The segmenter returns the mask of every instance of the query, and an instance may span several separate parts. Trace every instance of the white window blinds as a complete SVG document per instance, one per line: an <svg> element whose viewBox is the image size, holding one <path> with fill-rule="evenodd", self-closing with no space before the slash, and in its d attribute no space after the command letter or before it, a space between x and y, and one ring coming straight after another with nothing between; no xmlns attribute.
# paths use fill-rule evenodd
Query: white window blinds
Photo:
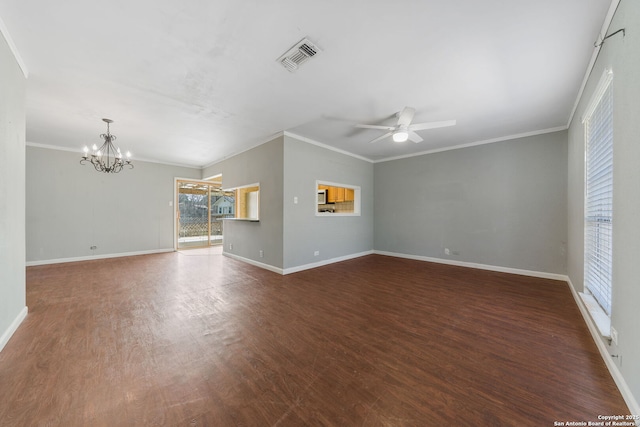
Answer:
<svg viewBox="0 0 640 427"><path fill-rule="evenodd" d="M584 275L585 285L607 314L611 314L612 279L613 195L613 112L612 73L608 69L600 82L586 113L584 121L586 137L585 198L585 268Z"/></svg>

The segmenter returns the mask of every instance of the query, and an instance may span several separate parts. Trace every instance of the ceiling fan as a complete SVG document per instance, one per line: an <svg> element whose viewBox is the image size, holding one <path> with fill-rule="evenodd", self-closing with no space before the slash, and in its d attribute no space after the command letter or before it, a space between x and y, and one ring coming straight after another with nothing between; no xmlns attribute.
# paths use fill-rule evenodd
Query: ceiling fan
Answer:
<svg viewBox="0 0 640 427"><path fill-rule="evenodd" d="M354 126L361 128L365 128L386 130L389 132L369 142L373 143L392 136L394 142L404 142L408 139L416 143L422 142L423 138L418 135L415 131L420 130L424 130L452 126L456 124L456 120L451 120L411 124L415 113L415 109L410 107L405 107L401 112L397 113L398 119L397 125L393 126L358 124Z"/></svg>

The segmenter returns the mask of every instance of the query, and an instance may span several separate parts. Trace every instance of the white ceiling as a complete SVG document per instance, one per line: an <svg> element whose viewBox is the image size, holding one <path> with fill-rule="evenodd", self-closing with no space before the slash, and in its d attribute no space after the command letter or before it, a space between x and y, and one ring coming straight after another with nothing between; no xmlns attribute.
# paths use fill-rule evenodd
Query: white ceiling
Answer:
<svg viewBox="0 0 640 427"><path fill-rule="evenodd" d="M567 125L611 0L323 0L261 0L63 0L0 0L0 15L28 69L27 110L27 142L81 150L83 146L101 142L98 135L104 132L103 116L115 120L111 128L121 147L140 159L201 167L254 146L283 130L374 160L558 128ZM384 131L353 128L354 123L396 123L392 115L406 106L416 108L415 122L457 119L456 127L419 131L424 143L369 142ZM286 71L275 59L305 36L324 51L292 73Z"/></svg>

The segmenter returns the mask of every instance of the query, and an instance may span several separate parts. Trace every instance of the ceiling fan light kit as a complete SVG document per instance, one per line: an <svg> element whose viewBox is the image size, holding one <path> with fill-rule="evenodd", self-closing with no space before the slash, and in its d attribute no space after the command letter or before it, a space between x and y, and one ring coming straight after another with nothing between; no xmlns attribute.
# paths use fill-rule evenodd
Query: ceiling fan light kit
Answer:
<svg viewBox="0 0 640 427"><path fill-rule="evenodd" d="M397 113L398 119L396 126L369 125L367 124L357 124L355 127L373 129L385 130L388 132L383 135L374 139L370 143L376 142L391 136L393 141L399 143L409 140L415 143L423 142L423 138L414 131L419 130L424 130L452 126L456 125L456 120L451 120L411 124L416 110L410 107L405 107L401 112Z"/></svg>
<svg viewBox="0 0 640 427"><path fill-rule="evenodd" d="M396 142L404 142L408 140L409 136L409 135L406 131L402 130L397 130L399 131L394 132L392 136L393 141Z"/></svg>

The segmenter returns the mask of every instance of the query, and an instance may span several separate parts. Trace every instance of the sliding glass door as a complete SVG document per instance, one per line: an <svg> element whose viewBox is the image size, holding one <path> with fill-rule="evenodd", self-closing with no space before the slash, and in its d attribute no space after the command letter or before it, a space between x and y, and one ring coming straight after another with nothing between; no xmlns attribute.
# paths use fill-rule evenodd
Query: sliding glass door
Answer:
<svg viewBox="0 0 640 427"><path fill-rule="evenodd" d="M178 249L209 246L223 243L223 218L233 217L235 204L233 193L222 192L220 179L219 179L212 182L177 180L177 193L178 197L177 204L177 243Z"/></svg>

